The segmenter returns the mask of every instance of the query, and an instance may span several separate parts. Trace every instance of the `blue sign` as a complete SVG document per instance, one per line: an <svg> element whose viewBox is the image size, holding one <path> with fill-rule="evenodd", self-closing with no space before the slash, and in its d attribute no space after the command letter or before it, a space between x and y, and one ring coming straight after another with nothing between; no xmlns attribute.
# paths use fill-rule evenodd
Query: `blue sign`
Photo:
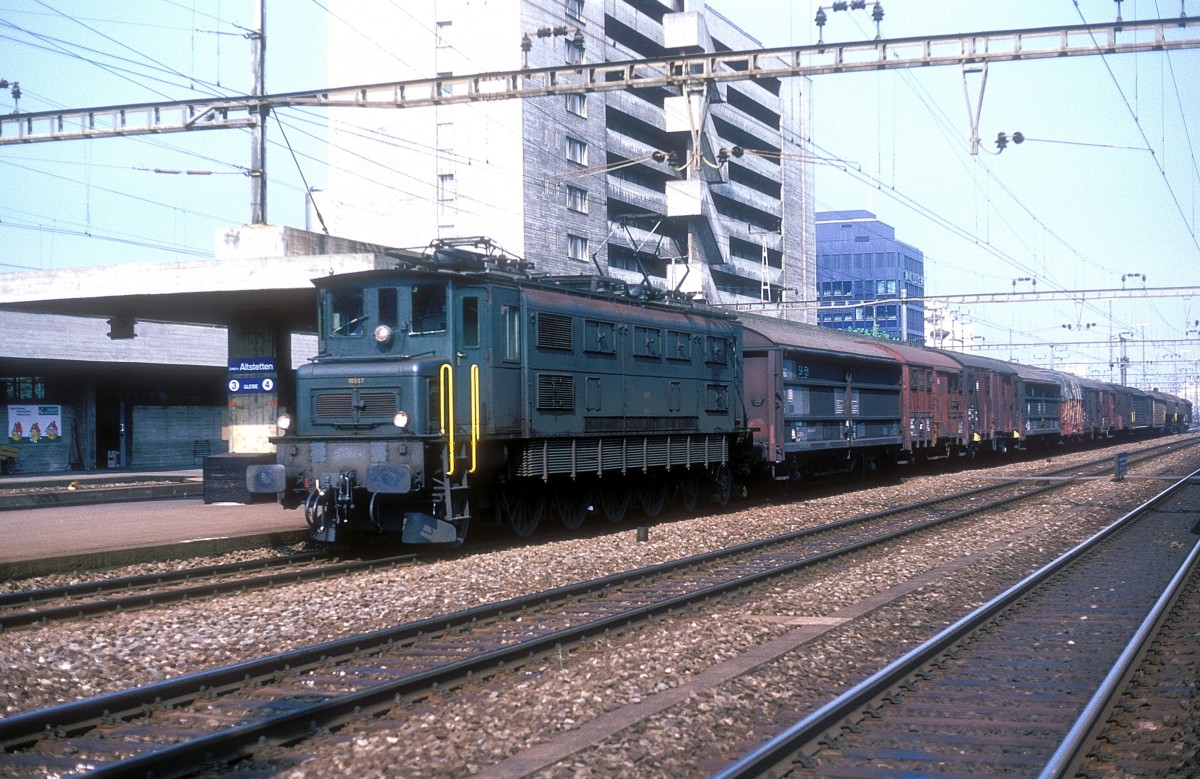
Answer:
<svg viewBox="0 0 1200 779"><path fill-rule="evenodd" d="M230 374L243 373L274 373L276 370L275 360L271 357L265 358L230 358L228 361L228 370Z"/></svg>
<svg viewBox="0 0 1200 779"><path fill-rule="evenodd" d="M274 379L270 377L246 377L242 378L229 378L227 385L229 393L262 393L275 391L276 385Z"/></svg>

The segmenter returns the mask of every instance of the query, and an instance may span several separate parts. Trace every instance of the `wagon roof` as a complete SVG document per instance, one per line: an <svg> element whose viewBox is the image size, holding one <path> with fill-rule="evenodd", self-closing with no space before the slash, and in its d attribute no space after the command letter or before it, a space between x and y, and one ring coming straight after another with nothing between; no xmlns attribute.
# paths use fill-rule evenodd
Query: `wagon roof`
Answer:
<svg viewBox="0 0 1200 779"><path fill-rule="evenodd" d="M895 355L897 359L910 365L955 371L961 370L961 365L954 359L949 354L913 344L890 340L874 339L874 344L888 353Z"/></svg>
<svg viewBox="0 0 1200 779"><path fill-rule="evenodd" d="M745 329L744 344L746 349L780 347L797 350L851 355L866 360L896 363L896 357L875 343L848 335L836 330L771 317L749 314L740 314Z"/></svg>
<svg viewBox="0 0 1200 779"><path fill-rule="evenodd" d="M1020 375L1020 366L1001 360L971 354L952 352L943 352L959 362L963 366L980 369L984 369L1010 375Z"/></svg>

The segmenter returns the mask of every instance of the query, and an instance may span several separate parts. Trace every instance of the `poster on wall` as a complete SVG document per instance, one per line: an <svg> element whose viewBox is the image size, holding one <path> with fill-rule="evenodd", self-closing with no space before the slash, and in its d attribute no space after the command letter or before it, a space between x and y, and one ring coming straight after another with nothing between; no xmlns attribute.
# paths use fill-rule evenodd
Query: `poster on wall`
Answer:
<svg viewBox="0 0 1200 779"><path fill-rule="evenodd" d="M62 422L60 405L8 405L8 442L14 443L33 444L60 443L62 439L61 430Z"/></svg>

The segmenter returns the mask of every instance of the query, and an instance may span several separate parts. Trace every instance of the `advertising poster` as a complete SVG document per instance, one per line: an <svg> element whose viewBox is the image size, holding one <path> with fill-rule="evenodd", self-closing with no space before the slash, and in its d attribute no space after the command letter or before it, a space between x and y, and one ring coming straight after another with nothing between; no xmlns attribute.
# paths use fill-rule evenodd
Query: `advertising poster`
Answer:
<svg viewBox="0 0 1200 779"><path fill-rule="evenodd" d="M61 405L8 405L8 428L7 443L35 444L60 443L62 439Z"/></svg>

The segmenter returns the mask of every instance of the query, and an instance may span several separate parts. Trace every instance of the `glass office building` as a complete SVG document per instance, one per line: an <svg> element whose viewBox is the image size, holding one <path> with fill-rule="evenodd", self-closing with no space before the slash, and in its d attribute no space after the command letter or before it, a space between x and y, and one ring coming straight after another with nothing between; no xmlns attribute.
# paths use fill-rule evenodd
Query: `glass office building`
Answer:
<svg viewBox="0 0 1200 779"><path fill-rule="evenodd" d="M924 259L921 250L896 239L894 228L882 222L871 212L860 210L815 213L816 228L818 324L828 328L875 334L896 340L924 344Z"/></svg>

